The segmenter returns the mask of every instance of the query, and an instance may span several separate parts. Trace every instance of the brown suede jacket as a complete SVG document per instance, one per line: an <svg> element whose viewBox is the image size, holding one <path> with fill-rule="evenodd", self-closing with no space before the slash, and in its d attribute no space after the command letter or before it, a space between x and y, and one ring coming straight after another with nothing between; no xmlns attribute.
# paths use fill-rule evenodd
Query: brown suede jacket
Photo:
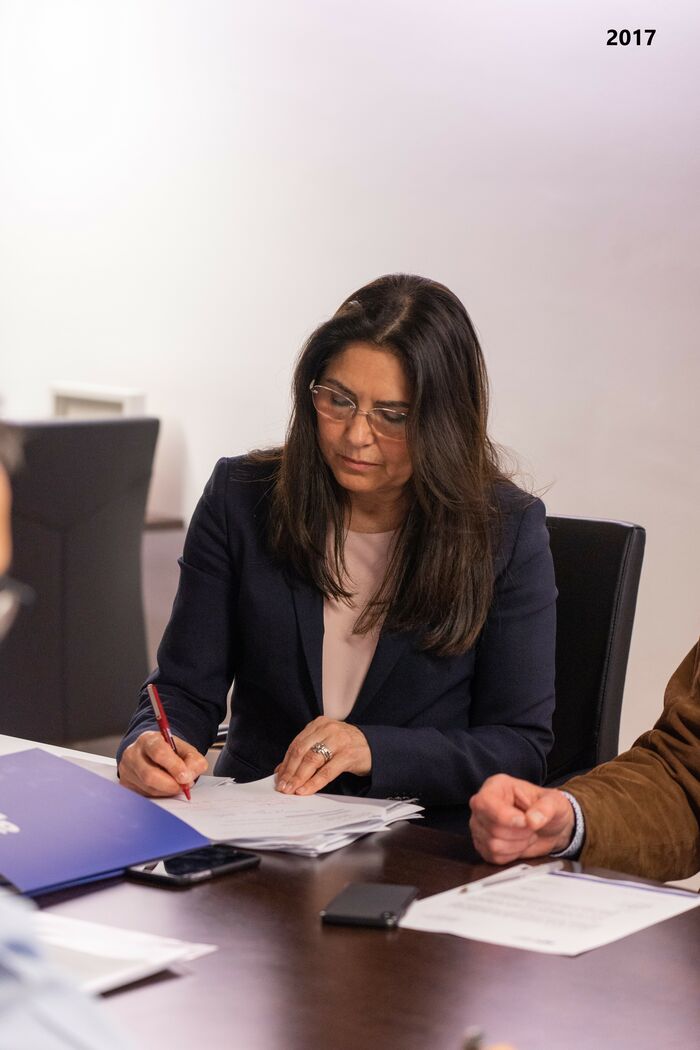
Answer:
<svg viewBox="0 0 700 1050"><path fill-rule="evenodd" d="M642 735L630 750L564 785L581 803L586 823L586 839L580 859L586 864L611 868L661 880L684 879L700 870L700 641L683 661L670 680L665 693L663 713L652 730Z"/></svg>

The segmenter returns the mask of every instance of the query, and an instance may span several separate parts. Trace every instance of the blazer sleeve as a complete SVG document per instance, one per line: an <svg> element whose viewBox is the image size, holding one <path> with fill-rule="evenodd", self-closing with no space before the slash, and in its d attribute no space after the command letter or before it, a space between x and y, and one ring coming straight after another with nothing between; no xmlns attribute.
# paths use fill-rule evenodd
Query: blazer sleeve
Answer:
<svg viewBox="0 0 700 1050"><path fill-rule="evenodd" d="M180 562L180 578L171 616L157 653L157 668L148 678L141 693L138 706L117 752L117 760L141 732L158 728L145 687L151 682L156 684L168 716L173 734L187 740L203 753L209 748L226 713L226 698L235 672L235 633L232 622L238 586L226 511L228 461L224 458L218 462L193 515Z"/></svg>
<svg viewBox="0 0 700 1050"><path fill-rule="evenodd" d="M670 679L665 693L663 713L652 730L642 735L626 753L569 782L564 786L578 799L584 814L586 833L582 859L587 864L617 869L660 880L686 878L700 870L700 646L698 642Z"/></svg>
<svg viewBox="0 0 700 1050"><path fill-rule="evenodd" d="M425 804L464 804L488 776L501 772L541 783L546 773L546 755L553 741L551 722L554 706L555 607L556 589L543 503L535 498L522 510L509 560L497 575L492 605L477 646L469 703L469 728L441 729L361 725L374 757L368 794L373 796L400 795L416 796Z"/></svg>

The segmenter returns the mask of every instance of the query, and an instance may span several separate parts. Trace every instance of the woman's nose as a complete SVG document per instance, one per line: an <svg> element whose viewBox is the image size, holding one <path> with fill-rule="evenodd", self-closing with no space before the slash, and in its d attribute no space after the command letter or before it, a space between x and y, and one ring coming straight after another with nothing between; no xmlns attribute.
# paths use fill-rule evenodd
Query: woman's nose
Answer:
<svg viewBox="0 0 700 1050"><path fill-rule="evenodd" d="M362 445L370 443L374 440L374 434L369 423L367 414L358 410L350 420L346 427L346 436L354 445Z"/></svg>

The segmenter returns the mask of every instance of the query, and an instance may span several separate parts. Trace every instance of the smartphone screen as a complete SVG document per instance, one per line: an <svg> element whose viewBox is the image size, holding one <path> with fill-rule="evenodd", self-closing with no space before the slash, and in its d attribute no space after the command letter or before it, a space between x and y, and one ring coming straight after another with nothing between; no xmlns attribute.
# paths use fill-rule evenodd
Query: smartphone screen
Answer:
<svg viewBox="0 0 700 1050"><path fill-rule="evenodd" d="M155 882L167 885L190 885L232 871L257 866L260 862L259 856L225 843L219 843L188 851L165 858L161 858L127 868L127 874L136 879Z"/></svg>

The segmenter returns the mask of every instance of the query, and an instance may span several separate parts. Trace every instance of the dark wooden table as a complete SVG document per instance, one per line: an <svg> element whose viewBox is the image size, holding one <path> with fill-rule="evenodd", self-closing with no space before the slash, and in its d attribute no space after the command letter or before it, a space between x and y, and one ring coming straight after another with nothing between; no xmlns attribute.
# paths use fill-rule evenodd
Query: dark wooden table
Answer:
<svg viewBox="0 0 700 1050"><path fill-rule="evenodd" d="M205 1047L267 1050L460 1050L463 1031L472 1024L484 1028L488 1041L510 1041L520 1050L633 1050L692 1050L700 1044L700 995L697 982L700 951L700 908L578 958L562 958L497 947L445 935L321 926L317 913L349 881L383 881L416 884L423 896L456 886L492 869L468 865L466 840L441 832L405 825L368 837L343 850L315 860L278 854L263 855L261 867L179 892L122 881L46 898L42 904L61 914L217 944L220 950L170 974L152 978L104 997L109 1012L135 1035L136 1046L156 1050L198 1050Z"/></svg>

